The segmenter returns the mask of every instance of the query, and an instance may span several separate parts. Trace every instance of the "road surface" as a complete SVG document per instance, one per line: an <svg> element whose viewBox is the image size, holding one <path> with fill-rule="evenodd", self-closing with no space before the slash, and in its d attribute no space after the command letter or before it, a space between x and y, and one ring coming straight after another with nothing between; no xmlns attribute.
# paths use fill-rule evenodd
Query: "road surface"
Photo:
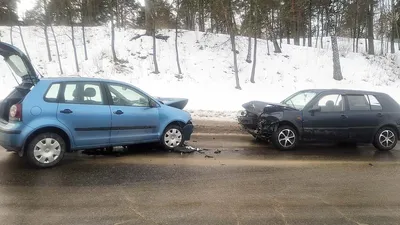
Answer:
<svg viewBox="0 0 400 225"><path fill-rule="evenodd" d="M9 225L80 224L100 225L105 224L235 224L314 224L318 225L325 224L400 224L400 147L390 152L378 152L370 146L340 148L336 146L324 145L302 146L296 151L280 152L240 134L227 136L202 134L194 136L189 144L199 150L191 153L167 152L150 145L137 147L127 153L102 155L89 155L82 153L68 154L60 165L51 169L39 170L28 167L14 154L0 150L0 223Z"/></svg>

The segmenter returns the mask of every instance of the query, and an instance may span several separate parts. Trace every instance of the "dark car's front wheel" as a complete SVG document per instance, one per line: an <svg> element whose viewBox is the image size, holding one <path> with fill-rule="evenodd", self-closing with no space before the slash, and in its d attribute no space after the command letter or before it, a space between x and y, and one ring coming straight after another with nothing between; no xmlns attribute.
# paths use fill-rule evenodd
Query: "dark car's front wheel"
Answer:
<svg viewBox="0 0 400 225"><path fill-rule="evenodd" d="M27 145L25 155L28 162L32 165L41 168L45 168L52 167L59 163L62 159L66 150L66 146L65 142L62 137L57 134L53 133L42 133L34 137Z"/></svg>
<svg viewBox="0 0 400 225"><path fill-rule="evenodd" d="M397 133L393 128L389 127L383 127L376 133L373 144L378 150L384 151L388 151L393 149L396 145L398 140Z"/></svg>
<svg viewBox="0 0 400 225"><path fill-rule="evenodd" d="M275 147L281 150L289 150L293 149L297 146L298 140L298 136L296 131L292 126L284 125L282 126L281 126L273 133L272 138L272 142Z"/></svg>
<svg viewBox="0 0 400 225"><path fill-rule="evenodd" d="M169 125L164 131L161 138L161 144L168 150L172 150L183 145L184 141L183 135L183 131L181 127L176 125Z"/></svg>

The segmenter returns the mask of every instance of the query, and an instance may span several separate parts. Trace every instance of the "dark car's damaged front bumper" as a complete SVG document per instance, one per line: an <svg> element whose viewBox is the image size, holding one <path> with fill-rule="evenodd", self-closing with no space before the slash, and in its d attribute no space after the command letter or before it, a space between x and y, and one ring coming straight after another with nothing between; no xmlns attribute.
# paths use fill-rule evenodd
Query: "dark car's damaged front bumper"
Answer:
<svg viewBox="0 0 400 225"><path fill-rule="evenodd" d="M237 117L239 124L243 130L247 132L253 136L254 137L258 139L268 140L272 135L276 128L277 122L268 120L261 116L247 112L241 112Z"/></svg>

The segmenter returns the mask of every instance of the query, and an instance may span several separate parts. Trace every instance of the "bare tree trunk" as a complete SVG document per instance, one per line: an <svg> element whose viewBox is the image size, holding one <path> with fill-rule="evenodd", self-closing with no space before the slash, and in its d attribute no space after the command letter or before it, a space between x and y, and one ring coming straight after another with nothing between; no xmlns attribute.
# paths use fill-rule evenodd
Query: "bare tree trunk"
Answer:
<svg viewBox="0 0 400 225"><path fill-rule="evenodd" d="M152 14L153 8L153 0L145 0L145 17L146 31L146 35L152 36L153 27L155 22Z"/></svg>
<svg viewBox="0 0 400 225"><path fill-rule="evenodd" d="M88 60L88 55L87 50L86 39L85 30L85 26L82 22L82 32L83 42L84 50L85 60Z"/></svg>
<svg viewBox="0 0 400 225"><path fill-rule="evenodd" d="M281 12L280 8L278 12L279 12L278 19L279 17L279 38L280 40L279 47L282 48L282 44L283 40L282 39L283 34L282 25Z"/></svg>
<svg viewBox="0 0 400 225"><path fill-rule="evenodd" d="M179 57L178 44L178 28L179 14L180 4L180 0L177 0L177 9L176 22L175 39L175 44L176 56L176 60L178 69L178 73L181 74L182 74L180 63Z"/></svg>
<svg viewBox="0 0 400 225"><path fill-rule="evenodd" d="M18 25L19 29L19 31L22 43L26 54L29 60L31 60L27 49L25 43L21 27L22 26Z"/></svg>
<svg viewBox="0 0 400 225"><path fill-rule="evenodd" d="M116 55L115 46L115 32L114 15L114 0L110 0L110 5L111 25L111 47L112 51L113 61L115 64L118 60Z"/></svg>
<svg viewBox="0 0 400 225"><path fill-rule="evenodd" d="M235 32L236 30L235 17L234 19L231 3L232 0L227 0L228 5L226 11L227 9L228 19L228 26L232 48L234 64L234 70L235 74L236 86L235 88L241 90L240 82L239 78L238 69L237 57L236 42L236 36Z"/></svg>
<svg viewBox="0 0 400 225"><path fill-rule="evenodd" d="M252 68L250 81L251 83L255 83L255 74L257 59L257 37L259 28L258 23L258 18L259 12L255 3L254 6L250 6L255 8L254 9L255 20L252 27L253 28L254 40L254 54L253 59L254 59ZM267 40L268 42L268 37Z"/></svg>
<svg viewBox="0 0 400 225"><path fill-rule="evenodd" d="M61 75L63 74L63 70L61 62L59 50L58 43L56 36L54 32L53 26L50 23L50 26L53 36L55 42L57 55L58 61L59 66Z"/></svg>
<svg viewBox="0 0 400 225"><path fill-rule="evenodd" d="M253 60L254 58L252 69L250 82L253 83L255 83L255 74L257 59L257 28L255 29L254 40L254 53Z"/></svg>
<svg viewBox="0 0 400 225"><path fill-rule="evenodd" d="M48 59L51 63L52 59L51 52L49 43L48 32L49 14L47 6L47 4L46 0L43 0L43 7L45 11L45 15L44 28L44 32L46 45L48 57Z"/></svg>
<svg viewBox="0 0 400 225"><path fill-rule="evenodd" d="M292 28L294 35L294 45L300 45L300 38L299 25L299 21L298 21L300 16L299 16L300 14L296 4L296 0L292 0L292 16L293 28Z"/></svg>
<svg viewBox="0 0 400 225"><path fill-rule="evenodd" d="M343 79L343 78L341 70L340 59L338 45L337 41L337 37L334 35L332 36L331 37L332 44L333 58L333 77L334 79L339 81Z"/></svg>
<svg viewBox="0 0 400 225"><path fill-rule="evenodd" d="M324 34L323 36L324 30L324 10L325 9L321 8L321 27L322 25L321 30L321 35L320 46L322 50L323 48L323 40Z"/></svg>
<svg viewBox="0 0 400 225"><path fill-rule="evenodd" d="M316 35L315 48L318 48L318 42L319 38L320 26L319 22L320 20L320 14L318 10L317 14L317 18L316 29Z"/></svg>
<svg viewBox="0 0 400 225"><path fill-rule="evenodd" d="M156 31L155 24L154 22L153 32L152 30L153 36L153 54L154 68L154 72L155 74L159 74L161 72L158 70L157 55L157 48L156 35Z"/></svg>
<svg viewBox="0 0 400 225"><path fill-rule="evenodd" d="M44 27L45 40L46 44L47 52L48 55L48 59L51 63L52 59L51 52L49 44L48 31L47 31L48 29L47 22Z"/></svg>
<svg viewBox="0 0 400 225"><path fill-rule="evenodd" d="M290 29L289 24L290 26L289 21L286 26L286 32L287 40L287 44L290 44L291 42L290 37L291 37L290 33Z"/></svg>
<svg viewBox="0 0 400 225"><path fill-rule="evenodd" d="M84 12L87 6L87 2L86 1L88 0L82 0L81 9L81 18L82 32L83 44L84 48L85 60L88 60L87 48L86 41L85 29L85 25L86 19L85 21L85 16Z"/></svg>
<svg viewBox="0 0 400 225"><path fill-rule="evenodd" d="M270 51L269 42L268 38L266 39L267 47L267 55L270 55Z"/></svg>
<svg viewBox="0 0 400 225"><path fill-rule="evenodd" d="M79 72L80 71L78 61L76 47L75 43L75 39L74 28L73 23L74 22L70 21L71 25L71 39L73 47L74 52L75 64L77 72Z"/></svg>
<svg viewBox="0 0 400 225"><path fill-rule="evenodd" d="M395 14L396 16L395 7L394 0L391 0L391 3L392 7L391 5L392 15L391 28L390 47L392 55L394 52L395 54L395 25L396 27L395 20L396 22Z"/></svg>
<svg viewBox="0 0 400 225"><path fill-rule="evenodd" d="M373 55L375 54L374 47L374 39L373 26L374 8L373 3L369 3L368 8L367 19L368 41L368 54Z"/></svg>
<svg viewBox="0 0 400 225"><path fill-rule="evenodd" d="M308 27L309 25L308 34L308 47L312 47L312 1L310 0L309 3L309 20Z"/></svg>
<svg viewBox="0 0 400 225"><path fill-rule="evenodd" d="M334 20L333 17L337 17L339 12L337 11L338 5L335 6L335 3L340 4L339 2L330 0L330 4L327 11L328 13L328 17L327 18L330 25L330 30L332 46L333 60L333 79L339 81L343 79L342 73L341 70L340 58L338 45L337 38L337 27L333 20Z"/></svg>
<svg viewBox="0 0 400 225"><path fill-rule="evenodd" d="M383 20L382 15L384 12L383 13L384 3L382 2L380 2L380 32L381 44L380 55L384 55L384 24Z"/></svg>
<svg viewBox="0 0 400 225"><path fill-rule="evenodd" d="M359 41L360 33L360 29L361 28L357 27L357 31L356 42L355 46L356 46L355 52L358 53L359 51Z"/></svg>
<svg viewBox="0 0 400 225"><path fill-rule="evenodd" d="M248 52L246 60L247 63L252 63L251 55L252 53L252 46L251 48L252 43L251 39L252 39L250 35L249 34L248 41Z"/></svg>

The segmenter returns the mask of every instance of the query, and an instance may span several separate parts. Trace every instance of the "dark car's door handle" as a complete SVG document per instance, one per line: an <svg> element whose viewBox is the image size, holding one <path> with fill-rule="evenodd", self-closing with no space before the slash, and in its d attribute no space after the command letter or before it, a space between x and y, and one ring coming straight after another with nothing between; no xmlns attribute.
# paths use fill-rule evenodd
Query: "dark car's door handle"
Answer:
<svg viewBox="0 0 400 225"><path fill-rule="evenodd" d="M341 115L342 120L343 119L347 119L349 117L346 115Z"/></svg>
<svg viewBox="0 0 400 225"><path fill-rule="evenodd" d="M123 114L124 112L120 110L116 110L118 111L113 112L114 114L119 115Z"/></svg>
<svg viewBox="0 0 400 225"><path fill-rule="evenodd" d="M378 113L377 115L378 117L382 117L384 115L382 113Z"/></svg>
<svg viewBox="0 0 400 225"><path fill-rule="evenodd" d="M60 113L66 114L70 114L74 112L69 109L63 109L65 110L61 110Z"/></svg>

